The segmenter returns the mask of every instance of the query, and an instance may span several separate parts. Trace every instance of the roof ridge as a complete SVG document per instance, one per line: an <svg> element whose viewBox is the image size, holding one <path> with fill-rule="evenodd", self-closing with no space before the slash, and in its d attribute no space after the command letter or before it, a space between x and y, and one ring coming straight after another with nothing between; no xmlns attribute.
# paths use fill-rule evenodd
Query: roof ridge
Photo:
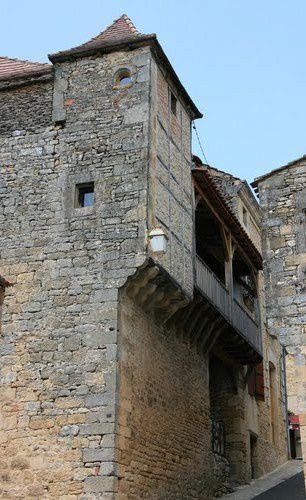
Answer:
<svg viewBox="0 0 306 500"><path fill-rule="evenodd" d="M124 19L129 26L132 32L134 33L141 34L141 32L139 32L134 24L130 18L127 14L124 14L120 17ZM119 17L118 20L120 19Z"/></svg>

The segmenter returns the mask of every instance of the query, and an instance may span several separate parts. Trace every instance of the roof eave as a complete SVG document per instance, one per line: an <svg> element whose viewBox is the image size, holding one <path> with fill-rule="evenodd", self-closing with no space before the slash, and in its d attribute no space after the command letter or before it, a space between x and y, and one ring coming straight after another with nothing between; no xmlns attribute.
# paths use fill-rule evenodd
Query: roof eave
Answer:
<svg viewBox="0 0 306 500"><path fill-rule="evenodd" d="M306 155L302 155L302 156L290 162L267 173L254 179L254 180L251 184L251 185L254 189L257 188L259 183L272 176L281 172L286 169L296 165L303 160L306 160Z"/></svg>
<svg viewBox="0 0 306 500"><path fill-rule="evenodd" d="M9 89L13 89L30 85L37 83L42 83L47 82L53 79L53 69L51 65L50 67L42 70L38 70L30 72L11 74L4 75L0 77L0 91L5 91Z"/></svg>
<svg viewBox="0 0 306 500"><path fill-rule="evenodd" d="M92 55L98 52L101 53L106 53L114 51L123 48L135 47L145 45L152 40L157 38L155 34L150 34L148 35L141 35L131 36L117 40L103 41L98 41L91 43L91 45L86 44L67 50L48 55L49 60L53 63L60 62L86 56Z"/></svg>
<svg viewBox="0 0 306 500"><path fill-rule="evenodd" d="M43 68L39 69L36 69L32 71L31 70L18 73L13 73L0 76L0 81L2 82L22 79L33 78L41 76L45 74L50 74L53 72L53 68L50 64L50 67Z"/></svg>
<svg viewBox="0 0 306 500"><path fill-rule="evenodd" d="M57 53L48 55L49 59L52 63L56 63L93 55L97 53L108 53L122 49L125 50L134 49L145 46L149 46L155 56L164 66L187 106L193 119L201 118L203 116L194 103L179 79L170 62L157 39L156 34L150 34L148 35L138 35L134 37L129 37L115 41L102 42L98 42L89 46L80 46L66 51L62 51Z"/></svg>

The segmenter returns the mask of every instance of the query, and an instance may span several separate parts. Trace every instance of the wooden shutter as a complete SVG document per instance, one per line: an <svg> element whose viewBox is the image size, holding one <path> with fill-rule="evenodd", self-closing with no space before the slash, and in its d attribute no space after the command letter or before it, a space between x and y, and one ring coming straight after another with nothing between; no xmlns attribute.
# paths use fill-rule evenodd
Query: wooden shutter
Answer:
<svg viewBox="0 0 306 500"><path fill-rule="evenodd" d="M255 396L256 399L264 401L265 397L264 392L264 371L263 362L261 362L254 367L249 377L248 382L248 391L251 396Z"/></svg>
<svg viewBox="0 0 306 500"><path fill-rule="evenodd" d="M263 361L255 366L255 395L256 399L264 401L265 400L264 385L264 372Z"/></svg>

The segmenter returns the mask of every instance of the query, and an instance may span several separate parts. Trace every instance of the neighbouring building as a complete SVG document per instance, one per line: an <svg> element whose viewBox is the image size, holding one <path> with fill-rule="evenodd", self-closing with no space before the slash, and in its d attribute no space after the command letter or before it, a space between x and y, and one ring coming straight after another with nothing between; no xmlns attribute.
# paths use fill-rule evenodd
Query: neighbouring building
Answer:
<svg viewBox="0 0 306 500"><path fill-rule="evenodd" d="M0 58L0 228L0 303L1 325L0 348L1 387L0 394L0 489L2 498L99 499L171 499L212 498L269 471L287 459L283 352L277 339L268 332L265 317L260 239L261 211L246 182L206 165L191 155L191 122L202 116L177 77L155 35L142 35L125 14L99 35L81 46L49 56L52 65Z"/></svg>
<svg viewBox="0 0 306 500"><path fill-rule="evenodd" d="M291 451L292 457L303 457L305 470L306 456L306 155L256 179L253 184L257 190L263 214L262 231L263 242L264 270L265 274L268 328L271 334L280 340L287 350L286 362L287 368L287 385Z"/></svg>

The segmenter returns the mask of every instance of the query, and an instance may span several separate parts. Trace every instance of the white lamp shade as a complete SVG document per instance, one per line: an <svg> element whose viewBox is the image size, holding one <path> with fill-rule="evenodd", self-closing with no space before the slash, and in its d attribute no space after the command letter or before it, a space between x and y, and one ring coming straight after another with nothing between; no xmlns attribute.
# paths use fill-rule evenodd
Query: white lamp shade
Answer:
<svg viewBox="0 0 306 500"><path fill-rule="evenodd" d="M148 236L149 237L150 245L151 249L153 253L165 253L167 248L167 237L163 230L160 228L156 228L152 230L151 230Z"/></svg>

